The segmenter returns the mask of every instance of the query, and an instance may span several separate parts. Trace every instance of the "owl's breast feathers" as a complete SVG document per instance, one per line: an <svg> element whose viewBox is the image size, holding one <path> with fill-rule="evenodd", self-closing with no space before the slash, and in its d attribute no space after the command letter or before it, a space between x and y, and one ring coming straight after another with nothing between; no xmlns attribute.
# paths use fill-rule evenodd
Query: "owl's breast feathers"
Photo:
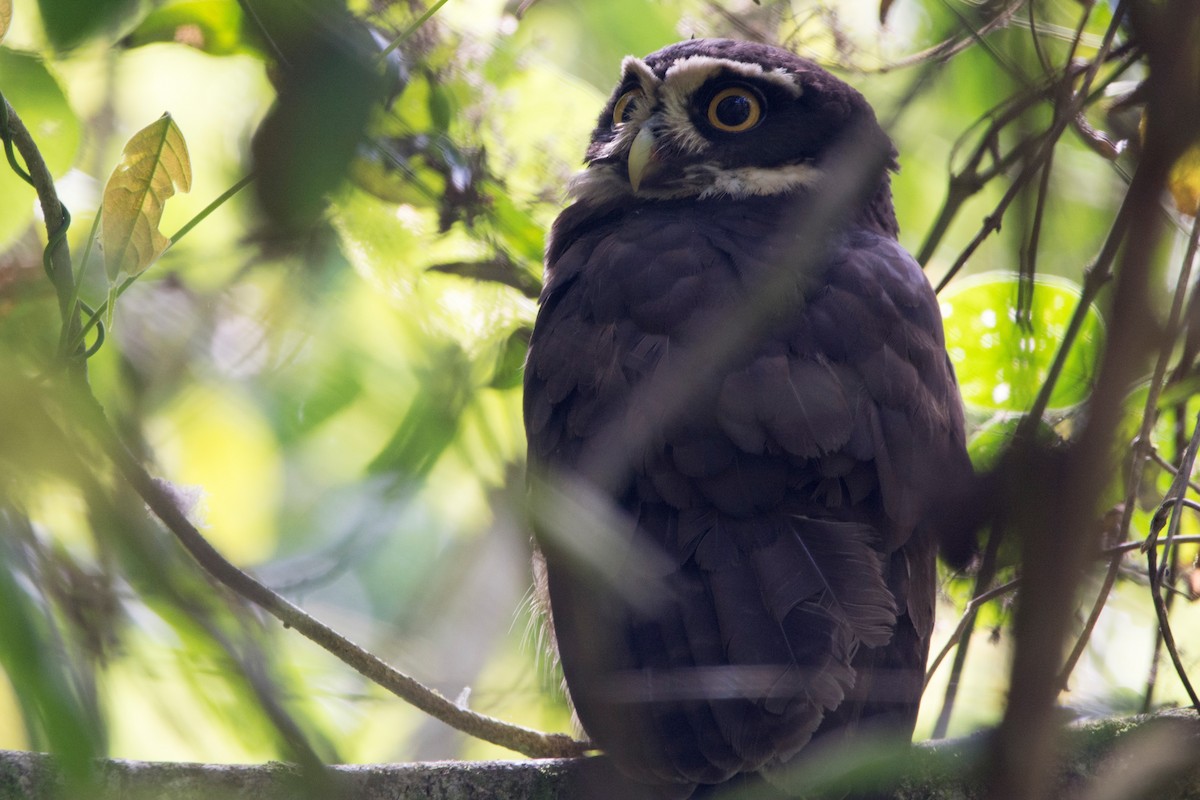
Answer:
<svg viewBox="0 0 1200 800"><path fill-rule="evenodd" d="M926 522L945 484L968 474L960 400L945 352L937 301L917 264L890 235L860 227L838 235L826 254L796 276L793 299L741 347L720 349L741 307L752 326L754 290L766 276L793 268L778 259L798 253L794 242L774 237L787 206L776 197L737 201L656 203L562 218L549 251L546 287L527 363L525 405L531 464L553 477L581 470L626 430L647 431L610 491L637 537L663 550L671 567L654 608L636 607L592 577L592 573L540 531L563 667L580 720L623 770L647 783L712 783L787 761L817 732L873 717L909 734L915 717L933 615L935 540ZM721 364L687 386L688 397L662 419L642 420L646 405L630 401L641 387L709 347L720 353Z"/></svg>

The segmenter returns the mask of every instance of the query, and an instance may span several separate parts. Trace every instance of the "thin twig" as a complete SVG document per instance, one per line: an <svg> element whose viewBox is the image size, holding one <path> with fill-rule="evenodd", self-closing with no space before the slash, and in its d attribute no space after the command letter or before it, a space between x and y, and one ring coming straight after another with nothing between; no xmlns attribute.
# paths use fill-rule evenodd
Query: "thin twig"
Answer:
<svg viewBox="0 0 1200 800"><path fill-rule="evenodd" d="M973 597L966 605L954 631L927 669L925 680L926 687L950 651L956 644L961 646L964 642L963 636L982 606L986 603L1017 590L1021 582L1019 577ZM1148 539L1124 543L1105 548L1097 553L1097 558L1109 559L1110 563L1121 564L1121 557L1131 552L1157 547L1162 547L1166 544ZM1200 543L1200 534L1175 537L1175 544ZM1200 513L1200 502L1185 499L1180 502L1185 506Z"/></svg>
<svg viewBox="0 0 1200 800"><path fill-rule="evenodd" d="M180 228L169 240L168 248L174 246L196 226L222 205L230 199L257 177L252 171L241 179L215 199Z"/></svg>
<svg viewBox="0 0 1200 800"><path fill-rule="evenodd" d="M258 32L263 38L276 59L285 67L289 66L289 62L282 49L267 29L262 19L248 0L238 0L238 4L246 15L250 18Z"/></svg>
<svg viewBox="0 0 1200 800"><path fill-rule="evenodd" d="M992 600L1015 591L1019 586L1020 582L1019 578L993 588L974 597L969 601L959 622L944 646L927 669L925 680L926 687L951 648L959 643L968 627L972 626L978 611L983 605Z"/></svg>
<svg viewBox="0 0 1200 800"><path fill-rule="evenodd" d="M1005 99L968 129L951 150L951 161L955 160L956 154L966 135L985 120L989 120L987 130L983 133L969 158L960 171L951 175L947 195L916 256L919 264L927 265L953 219L966 201L993 179L1005 173L1022 159L1029 160L1026 154L1055 132L1051 128L1034 138L1023 138L1003 156L998 155L1000 133L1038 102L1055 102L1081 76L1087 74L1093 62L1083 63L1069 63L1060 74L1047 76L1045 83ZM1080 105L1088 105L1100 97L1103 86L1123 74L1134 62L1134 54L1125 46L1098 54L1097 61L1106 61L1123 55L1124 59ZM955 274L949 270L936 286L939 292ZM981 169L983 158L993 155L993 162L989 168Z"/></svg>
<svg viewBox="0 0 1200 800"><path fill-rule="evenodd" d="M932 735L934 739L944 738L947 733L970 646L970 637L975 621L975 612L969 612L960 625L959 635L964 638L956 653L938 717ZM1000 546L1005 534L1005 527L1003 519L998 518L993 521L986 548L974 581L972 602L989 592L996 574Z"/></svg>
<svg viewBox="0 0 1200 800"><path fill-rule="evenodd" d="M1096 259L1085 271L1081 295L1044 382L1028 413L1019 425L1018 436L1031 437L1044 414L1056 384L1093 301L1112 276L1112 266L1120 245L1124 241L1126 230L1132 211L1131 200L1132 192L1127 192L1107 237ZM1084 96L1095 77L1104 54L1110 48L1120 21L1124 15L1128 0L1121 1L1105 34L1100 53L1090 64L1076 97ZM1063 114L1055 124L1065 124L1080 111L1073 103L1069 114Z"/></svg>
<svg viewBox="0 0 1200 800"><path fill-rule="evenodd" d="M1187 288L1200 236L1200 217L1194 221L1178 279L1170 321L1167 328L1160 360L1165 361L1173 353L1176 340L1183 328L1182 317L1183 297ZM1150 667L1148 671L1143 698L1143 708L1147 711L1152 707L1154 691L1157 683L1162 650L1166 642L1165 632L1160 625L1155 634ZM1164 551L1162 567L1157 576L1159 589L1165 584L1169 591L1164 600L1165 612L1168 619L1175 599L1174 580L1169 574L1176 560L1177 540L1169 539L1171 546ZM1194 489L1195 484L1190 479L1190 469L1187 473L1172 466L1168 468L1174 478L1171 494L1175 495L1178 502L1186 506L1193 503L1184 496L1186 487ZM1175 421L1176 453L1188 451L1184 418L1186 403L1175 406ZM1157 372L1151 384L1152 389L1167 382ZM1148 397L1147 411L1151 410L1150 399L1154 400L1153 413L1156 420L1158 396ZM1153 457L1165 462L1149 443L1148 445ZM1155 591L1154 576L1150 576L1152 591ZM1148 420L1143 419L1144 430Z"/></svg>
<svg viewBox="0 0 1200 800"><path fill-rule="evenodd" d="M380 59L385 58L408 39L413 34L419 29L448 1L446 0L438 0L432 5L425 12L390 43L380 54Z"/></svg>
<svg viewBox="0 0 1200 800"><path fill-rule="evenodd" d="M1159 458L1151 443L1153 428L1158 417L1158 404L1165 381L1168 365L1174 351L1174 343L1181 325L1182 314L1195 256L1197 239L1200 235L1200 222L1195 227L1181 267L1165 332L1150 382L1139 432L1133 443L1124 503L1118 534L1118 540L1127 539L1147 457ZM1070 676L1083 653L1114 585L1117 575L1117 564L1112 564L1106 574L1083 629L1065 663L1059 677L1060 688L1065 688ZM1177 483L1180 475L1187 474L1173 469Z"/></svg>
<svg viewBox="0 0 1200 800"><path fill-rule="evenodd" d="M1136 551L1148 551L1152 548L1165 546L1149 536L1147 538L1139 541L1127 542L1106 548L1099 552L1098 557L1108 557L1125 554ZM1200 543L1200 533L1191 535L1180 535L1175 538L1175 543ZM1180 504L1193 510L1200 511L1200 503L1185 498Z"/></svg>
<svg viewBox="0 0 1200 800"><path fill-rule="evenodd" d="M996 29L1005 26L1019 10L1026 0L1016 0L1001 9L991 18L977 28L971 28L963 35L950 37L926 49L874 68L856 68L848 65L842 68L862 74L882 74L932 62L943 64L982 40L982 38Z"/></svg>
<svg viewBox="0 0 1200 800"><path fill-rule="evenodd" d="M1171 658L1177 674L1195 709L1200 712L1200 700L1188 677L1176 646L1161 588L1161 576L1157 567L1157 536L1162 527L1162 513L1169 505L1171 509L1167 540L1168 552L1177 539L1182 509L1185 505L1194 505L1194 501L1186 500L1181 478L1177 476L1170 498L1164 501L1156 517L1146 544L1151 591L1163 644ZM1192 438L1180 466L1179 476L1190 475L1200 448L1200 415L1198 413Z"/></svg>
<svg viewBox="0 0 1200 800"><path fill-rule="evenodd" d="M1149 458L1156 464L1173 476L1180 474L1178 468L1161 456L1156 449L1151 446L1149 449ZM1189 478L1187 485L1193 492L1200 493L1200 484Z"/></svg>

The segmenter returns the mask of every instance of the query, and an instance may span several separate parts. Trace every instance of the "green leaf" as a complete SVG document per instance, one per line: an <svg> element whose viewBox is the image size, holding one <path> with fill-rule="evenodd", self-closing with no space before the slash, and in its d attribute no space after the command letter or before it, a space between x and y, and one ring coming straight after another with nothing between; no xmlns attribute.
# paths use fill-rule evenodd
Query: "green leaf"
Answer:
<svg viewBox="0 0 1200 800"><path fill-rule="evenodd" d="M1021 425L1022 417L1014 415L999 415L984 424L973 434L968 442L968 452L976 471L982 473L994 470L999 466L1000 459L1012 444ZM1040 421L1033 435L1039 446L1049 449L1057 445L1062 440L1052 427Z"/></svg>
<svg viewBox="0 0 1200 800"><path fill-rule="evenodd" d="M678 13L672 4L658 0L608 0L603 3L531 3L514 39L525 47L534 47L553 63L566 65L567 70L591 83L606 96L619 75L619 66L623 57L630 54L642 56L678 39ZM611 20L637 20L637 24L611 24Z"/></svg>
<svg viewBox="0 0 1200 800"><path fill-rule="evenodd" d="M243 13L235 0L180 0L163 5L150 12L125 41L131 48L159 42L173 42L190 46L212 55L227 55L246 52L252 49L242 38Z"/></svg>
<svg viewBox="0 0 1200 800"><path fill-rule="evenodd" d="M369 474L396 472L408 478L424 478L453 441L459 429L460 419L469 401L469 378L470 364L465 353L456 345L448 343L440 350L435 366L421 370L421 387L392 436L368 467Z"/></svg>
<svg viewBox="0 0 1200 800"><path fill-rule="evenodd" d="M287 59L287 68L279 71L277 100L255 133L250 146L256 175L255 191L269 227L266 237L291 238L319 223L329 193L343 182L369 121L371 110L382 96L383 80L375 65L376 45L363 25L334 3L322 4L322 12L298 15L286 0L255 5L266 29L279 32L273 40Z"/></svg>
<svg viewBox="0 0 1200 800"><path fill-rule="evenodd" d="M492 388L501 389L512 389L521 385L524 375L524 366L532 330L523 327L518 329L505 339L501 345L498 353L494 372L489 384Z"/></svg>
<svg viewBox="0 0 1200 800"><path fill-rule="evenodd" d="M1061 279L1036 279L1028 326L1018 323L1017 295L1018 281L1015 275L991 273L965 281L940 295L948 351L955 367L965 404L980 410L1021 412L1029 408L1046 378L1070 320L1082 295L1077 286ZM1104 327L1098 312L1090 308L1071 350L1049 401L1049 409L1065 409L1083 402L1091 389L1103 341Z"/></svg>
<svg viewBox="0 0 1200 800"><path fill-rule="evenodd" d="M102 204L102 240L110 285L116 285L125 278L139 275L167 248L169 240L159 229L164 203L177 191L188 192L191 186L191 164L182 134L168 112L160 119L138 132L125 146L121 163L116 167L105 188Z"/></svg>
<svg viewBox="0 0 1200 800"><path fill-rule="evenodd" d="M52 174L57 178L67 172L74 162L81 142L81 126L58 83L38 57L0 47L0 74L3 78L2 91L29 130ZM36 196L34 190L0 161L0 200L3 210L0 214L0 251L7 250L7 244L27 229L33 220Z"/></svg>
<svg viewBox="0 0 1200 800"><path fill-rule="evenodd" d="M124 21L138 6L136 0L39 0L39 5L46 34L55 48L59 50L70 49L97 35L116 32Z"/></svg>

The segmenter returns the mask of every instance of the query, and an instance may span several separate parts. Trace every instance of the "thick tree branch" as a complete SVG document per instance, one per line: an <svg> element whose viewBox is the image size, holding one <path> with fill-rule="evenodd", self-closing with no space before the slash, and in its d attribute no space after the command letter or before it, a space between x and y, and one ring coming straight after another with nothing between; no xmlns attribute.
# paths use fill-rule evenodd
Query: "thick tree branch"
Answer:
<svg viewBox="0 0 1200 800"><path fill-rule="evenodd" d="M1097 721L1067 728L1062 756L1055 767L1055 798L1152 796L1160 800L1181 800L1200 796L1200 765L1193 756L1200 743L1200 719L1191 711L1170 711L1151 716ZM580 758L497 762L437 762L412 764L336 766L329 768L331 781L346 800L427 800L432 797L469 800L573 800L585 761ZM94 800L206 800L215 796L228 800L281 800L294 797L302 772L286 764L244 765L186 764L107 760L96 763ZM888 789L875 788L872 797L881 800L977 800L985 795L978 768L989 747L989 733L963 739L925 743L887 763L894 777ZM50 755L0 750L0 800L57 800L64 785ZM838 771L820 763L821 776L810 775L809 784L838 785L845 791L864 787L838 782ZM866 763L860 747L855 757L842 761L840 752L831 760L844 764L843 776ZM756 800L778 800L778 791L765 789L751 793Z"/></svg>

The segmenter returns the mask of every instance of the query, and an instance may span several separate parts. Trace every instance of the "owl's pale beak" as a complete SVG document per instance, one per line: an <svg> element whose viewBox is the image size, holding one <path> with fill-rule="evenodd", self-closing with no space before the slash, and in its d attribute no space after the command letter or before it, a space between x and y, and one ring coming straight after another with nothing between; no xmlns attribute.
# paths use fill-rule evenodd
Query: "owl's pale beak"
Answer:
<svg viewBox="0 0 1200 800"><path fill-rule="evenodd" d="M643 181L649 178L659 170L661 163L656 156L655 151L656 140L653 131L647 127L643 127L638 133L634 140L630 149L627 161L627 167L629 179L632 189L636 193Z"/></svg>

